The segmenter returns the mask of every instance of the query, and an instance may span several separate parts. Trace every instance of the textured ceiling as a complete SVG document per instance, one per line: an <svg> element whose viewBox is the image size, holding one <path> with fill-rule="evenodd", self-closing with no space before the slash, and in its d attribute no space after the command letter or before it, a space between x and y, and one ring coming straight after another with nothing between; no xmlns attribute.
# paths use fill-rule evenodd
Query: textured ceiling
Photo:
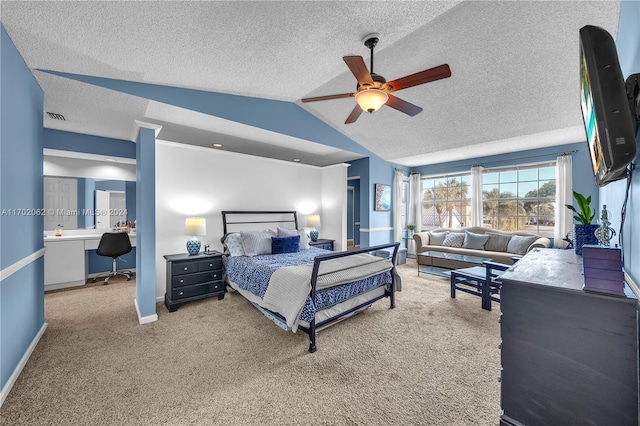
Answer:
<svg viewBox="0 0 640 426"><path fill-rule="evenodd" d="M620 3L616 1L516 1L410 2L404 1L186 2L124 1L108 2L67 2L1 1L0 20L29 67L80 74L293 102L385 160L413 166L585 140L578 99L578 29L585 24L599 25L616 35ZM282 159L300 158L307 164L325 165L360 157L351 153L156 102L40 72L33 72L45 92L45 110L63 114L69 121L61 122L45 117L44 127L129 140L135 119L164 125L159 138L205 146L216 141L225 145L223 149ZM375 53L375 72L391 80L445 63L450 65L453 77L395 92L397 96L425 109L413 118L385 106L374 114L362 114L355 124L343 124L355 104L352 98L303 104L300 98L355 91L355 80L342 60L343 55L361 55L369 65L369 53L360 40L371 31L382 35Z"/></svg>

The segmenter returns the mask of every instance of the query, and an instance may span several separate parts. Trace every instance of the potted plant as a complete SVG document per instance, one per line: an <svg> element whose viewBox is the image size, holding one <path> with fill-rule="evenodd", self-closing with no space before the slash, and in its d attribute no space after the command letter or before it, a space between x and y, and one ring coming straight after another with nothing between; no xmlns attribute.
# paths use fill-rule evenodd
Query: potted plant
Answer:
<svg viewBox="0 0 640 426"><path fill-rule="evenodd" d="M416 229L416 225L414 224L408 224L407 223L406 228L408 232L408 237L412 237L412 236Z"/></svg>
<svg viewBox="0 0 640 426"><path fill-rule="evenodd" d="M599 225L591 223L595 215L595 210L590 207L591 200L591 196L585 197L581 194L573 190L573 195L578 205L578 210L572 205L567 204L566 207L575 213L573 218L577 223L574 224L574 247L575 253L581 255L582 253L582 246L586 244L598 245L598 241L595 235L595 232Z"/></svg>

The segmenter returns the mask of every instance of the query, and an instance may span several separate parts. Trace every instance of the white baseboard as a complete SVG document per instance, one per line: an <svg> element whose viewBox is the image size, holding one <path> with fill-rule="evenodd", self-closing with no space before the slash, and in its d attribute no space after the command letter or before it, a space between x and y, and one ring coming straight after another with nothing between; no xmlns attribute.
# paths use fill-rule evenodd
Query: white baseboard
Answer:
<svg viewBox="0 0 640 426"><path fill-rule="evenodd" d="M45 322L37 334L32 341L27 350L14 370L14 371L3 388L0 393L0 407L2 406L5 400L9 393L25 366L38 343L47 328L48 324Z"/></svg>
<svg viewBox="0 0 640 426"><path fill-rule="evenodd" d="M150 315L145 317L141 317L140 311L138 306L137 299L134 299L134 303L136 310L139 322L140 325L145 324L157 321L159 319L158 318L157 314Z"/></svg>

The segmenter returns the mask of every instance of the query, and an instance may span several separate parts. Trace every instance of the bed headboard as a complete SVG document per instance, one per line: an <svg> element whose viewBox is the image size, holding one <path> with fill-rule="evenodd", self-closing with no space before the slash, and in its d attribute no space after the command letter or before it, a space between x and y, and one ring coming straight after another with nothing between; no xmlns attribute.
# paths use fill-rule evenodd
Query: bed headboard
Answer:
<svg viewBox="0 0 640 426"><path fill-rule="evenodd" d="M236 232L274 228L278 226L290 229L298 229L297 211L222 211L223 231L224 235L230 232Z"/></svg>

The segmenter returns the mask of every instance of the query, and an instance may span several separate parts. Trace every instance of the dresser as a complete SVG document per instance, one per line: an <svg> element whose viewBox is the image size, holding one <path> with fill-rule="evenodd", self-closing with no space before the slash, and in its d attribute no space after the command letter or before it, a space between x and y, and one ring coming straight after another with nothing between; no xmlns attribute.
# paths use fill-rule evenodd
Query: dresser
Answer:
<svg viewBox="0 0 640 426"><path fill-rule="evenodd" d="M322 249L334 251L334 240L326 239L319 239L316 241L310 241L308 245Z"/></svg>
<svg viewBox="0 0 640 426"><path fill-rule="evenodd" d="M572 250L534 249L502 275L500 328L502 341L500 345L502 370L500 374L502 411L500 425L505 426L521 425L534 426L597 425L638 426L638 300L629 286L625 284L625 295L620 297L583 291L583 259Z"/></svg>
<svg viewBox="0 0 640 426"><path fill-rule="evenodd" d="M169 312L175 312L181 304L201 299L216 296L221 300L225 297L225 286L222 280L223 274L222 253L216 252L212 254L201 253L197 255L181 254L165 255L166 265L166 291L164 301Z"/></svg>

